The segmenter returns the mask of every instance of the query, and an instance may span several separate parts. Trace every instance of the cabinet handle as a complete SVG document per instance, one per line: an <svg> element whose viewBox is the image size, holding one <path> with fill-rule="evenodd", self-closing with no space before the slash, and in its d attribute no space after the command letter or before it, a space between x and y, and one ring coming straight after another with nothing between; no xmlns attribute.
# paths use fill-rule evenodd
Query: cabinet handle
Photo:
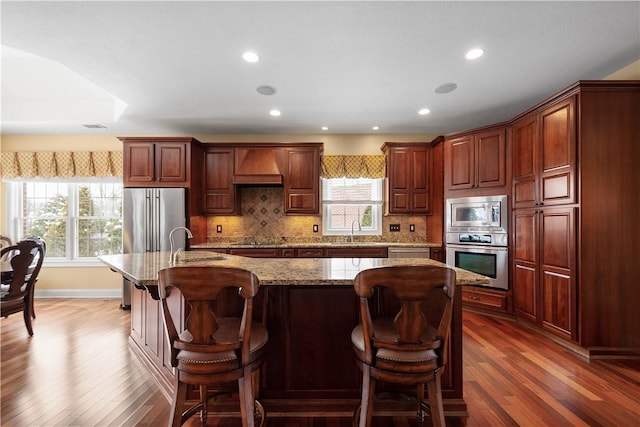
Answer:
<svg viewBox="0 0 640 427"><path fill-rule="evenodd" d="M471 296L470 299L476 301L482 300L481 299L481 298L477 296Z"/></svg>

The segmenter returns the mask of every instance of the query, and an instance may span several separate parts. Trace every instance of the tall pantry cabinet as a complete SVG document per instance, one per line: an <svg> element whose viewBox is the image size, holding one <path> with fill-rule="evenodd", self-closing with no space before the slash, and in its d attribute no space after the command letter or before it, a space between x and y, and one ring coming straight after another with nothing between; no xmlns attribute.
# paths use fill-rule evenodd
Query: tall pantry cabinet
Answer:
<svg viewBox="0 0 640 427"><path fill-rule="evenodd" d="M574 342L585 349L590 356L607 355L640 355L640 312L637 308L640 292L635 267L640 251L637 237L640 214L640 170L637 165L640 158L640 81L580 81L516 118L512 123L513 174L512 183L512 281L515 316L534 322L551 333Z"/></svg>

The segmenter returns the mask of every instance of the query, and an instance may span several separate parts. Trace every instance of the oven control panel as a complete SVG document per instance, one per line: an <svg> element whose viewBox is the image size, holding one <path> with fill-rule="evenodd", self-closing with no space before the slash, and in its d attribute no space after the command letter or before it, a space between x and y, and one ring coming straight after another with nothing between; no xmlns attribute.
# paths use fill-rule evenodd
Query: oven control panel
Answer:
<svg viewBox="0 0 640 427"><path fill-rule="evenodd" d="M474 245L481 246L487 246L504 247L508 246L508 235L505 233L461 233L449 232L445 234L446 244Z"/></svg>
<svg viewBox="0 0 640 427"><path fill-rule="evenodd" d="M473 243L492 244L492 236L487 234L459 234L459 243Z"/></svg>

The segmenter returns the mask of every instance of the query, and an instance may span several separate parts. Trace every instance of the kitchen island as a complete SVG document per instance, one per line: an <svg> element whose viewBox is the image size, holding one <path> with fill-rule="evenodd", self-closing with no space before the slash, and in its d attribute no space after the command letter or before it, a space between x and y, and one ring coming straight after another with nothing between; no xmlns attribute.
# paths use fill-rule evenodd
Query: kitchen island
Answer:
<svg viewBox="0 0 640 427"><path fill-rule="evenodd" d="M270 333L268 357L261 378L260 397L268 413L274 415L312 415L320 412L325 415L349 416L359 403L361 374L356 365L350 341L351 330L358 322L357 298L352 288L355 275L360 271L373 267L391 265L444 265L426 258L307 258L303 259L267 258L256 259L203 251L189 251L182 253L177 265L215 265L237 267L252 271L259 278L261 287L256 303ZM173 370L169 362L169 345L163 327L157 288L157 271L169 266L169 252L101 256L100 260L135 285L131 305L131 345L154 375L169 400L173 386ZM450 339L450 358L442 377L445 414L449 416L468 416L462 388L462 369L461 292L456 292ZM488 278L457 268L457 285L486 283ZM219 310L236 310L240 303L230 295L221 299ZM391 396L397 390L383 384L379 389ZM378 305L384 309L386 301L382 294Z"/></svg>

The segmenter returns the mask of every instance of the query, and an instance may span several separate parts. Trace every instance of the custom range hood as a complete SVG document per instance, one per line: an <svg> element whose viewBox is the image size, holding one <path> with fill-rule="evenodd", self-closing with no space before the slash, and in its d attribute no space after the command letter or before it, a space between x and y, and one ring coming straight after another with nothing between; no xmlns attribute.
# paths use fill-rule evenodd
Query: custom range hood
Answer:
<svg viewBox="0 0 640 427"><path fill-rule="evenodd" d="M252 147L250 148L237 148L235 155L235 165L233 179L233 184L240 185L283 185L283 177L280 166L283 160L281 150L272 148L260 147Z"/></svg>

